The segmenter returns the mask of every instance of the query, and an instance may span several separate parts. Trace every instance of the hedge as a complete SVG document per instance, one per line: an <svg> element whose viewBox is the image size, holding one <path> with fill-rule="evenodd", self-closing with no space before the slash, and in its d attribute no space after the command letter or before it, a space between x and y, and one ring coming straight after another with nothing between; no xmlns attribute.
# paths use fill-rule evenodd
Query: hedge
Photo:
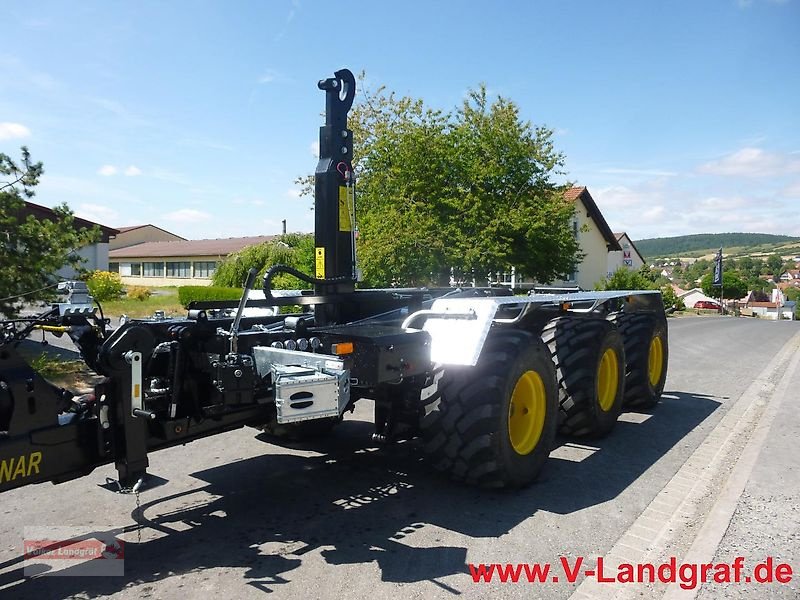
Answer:
<svg viewBox="0 0 800 600"><path fill-rule="evenodd" d="M197 301L239 300L243 292L242 288L237 288L214 286L182 286L178 288L178 297L180 304L187 309L190 302Z"/></svg>

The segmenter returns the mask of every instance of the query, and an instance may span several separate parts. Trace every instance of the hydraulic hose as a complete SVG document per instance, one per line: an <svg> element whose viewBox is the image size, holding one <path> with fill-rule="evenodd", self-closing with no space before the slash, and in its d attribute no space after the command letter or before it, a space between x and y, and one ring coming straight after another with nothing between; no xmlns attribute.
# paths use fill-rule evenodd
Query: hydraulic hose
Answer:
<svg viewBox="0 0 800 600"><path fill-rule="evenodd" d="M310 276L290 266L282 264L277 264L268 269L264 276L263 285L263 291L267 300L273 300L271 285L272 278L280 273L284 273L292 275L304 282L314 285L319 285L330 284L345 281L350 281L350 277L344 277L329 279L318 279Z"/></svg>

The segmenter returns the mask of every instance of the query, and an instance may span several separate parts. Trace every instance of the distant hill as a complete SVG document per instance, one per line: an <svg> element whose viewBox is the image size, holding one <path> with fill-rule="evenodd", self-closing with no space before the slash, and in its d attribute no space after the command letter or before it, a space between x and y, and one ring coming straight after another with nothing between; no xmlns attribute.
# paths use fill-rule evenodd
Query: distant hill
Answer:
<svg viewBox="0 0 800 600"><path fill-rule="evenodd" d="M701 255L716 252L721 246L726 255L732 251L740 252L746 249L753 252L780 252L778 246L794 242L800 244L800 238L789 236L758 233L722 233L720 234L699 234L671 237L638 240L634 242L638 250L646 258L650 258Z"/></svg>

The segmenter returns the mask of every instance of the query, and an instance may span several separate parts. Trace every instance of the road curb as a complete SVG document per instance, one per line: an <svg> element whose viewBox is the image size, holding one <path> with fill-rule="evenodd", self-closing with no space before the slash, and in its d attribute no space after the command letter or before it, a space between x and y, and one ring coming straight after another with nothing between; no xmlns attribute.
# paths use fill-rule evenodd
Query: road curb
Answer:
<svg viewBox="0 0 800 600"><path fill-rule="evenodd" d="M707 562L711 560L732 516L781 400L776 394L786 387L800 360L800 333L793 336L761 372L672 478L603 558L605 574L614 576L621 563L639 564L655 562L670 552L675 555L674 544L680 534L701 524L681 562ZM587 578L576 589L570 600L602 600L641 597L643 584L603 583ZM703 499L712 494L715 486L724 486L722 496L710 510L702 511ZM693 598L698 590L687 596L677 594L681 591L674 586L667 589L665 598ZM649 587L655 596L661 595L653 585ZM725 469L730 465L736 465L726 476Z"/></svg>

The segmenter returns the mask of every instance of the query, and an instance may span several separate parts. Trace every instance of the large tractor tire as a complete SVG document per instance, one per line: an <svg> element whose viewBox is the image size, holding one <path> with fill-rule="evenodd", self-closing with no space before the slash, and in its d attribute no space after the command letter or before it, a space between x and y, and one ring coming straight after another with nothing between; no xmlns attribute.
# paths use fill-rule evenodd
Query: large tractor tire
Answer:
<svg viewBox="0 0 800 600"><path fill-rule="evenodd" d="M540 472L553 446L558 418L557 390L553 365L541 340L528 332L511 329L496 329L490 333L476 366L448 366L436 369L432 382L421 393L424 411L420 426L425 454L434 468L468 484L491 488L520 487L530 484Z"/></svg>
<svg viewBox="0 0 800 600"><path fill-rule="evenodd" d="M598 437L608 434L613 428L622 410L624 389L625 353L621 336L614 325L606 320L566 316L553 319L543 329L542 338L547 346L556 369L559 391L559 403L561 414L560 433L567 435L585 435Z"/></svg>
<svg viewBox="0 0 800 600"><path fill-rule="evenodd" d="M280 424L274 419L265 424L261 427L264 432L271 437L282 440L298 442L311 441L325 436L337 425L343 420L340 418L324 418L285 424Z"/></svg>
<svg viewBox="0 0 800 600"><path fill-rule="evenodd" d="M631 407L652 408L658 403L666 380L668 360L668 344L666 320L650 314L636 314L617 313L610 315L609 320L615 323L623 339L626 357L626 380L624 404Z"/></svg>

